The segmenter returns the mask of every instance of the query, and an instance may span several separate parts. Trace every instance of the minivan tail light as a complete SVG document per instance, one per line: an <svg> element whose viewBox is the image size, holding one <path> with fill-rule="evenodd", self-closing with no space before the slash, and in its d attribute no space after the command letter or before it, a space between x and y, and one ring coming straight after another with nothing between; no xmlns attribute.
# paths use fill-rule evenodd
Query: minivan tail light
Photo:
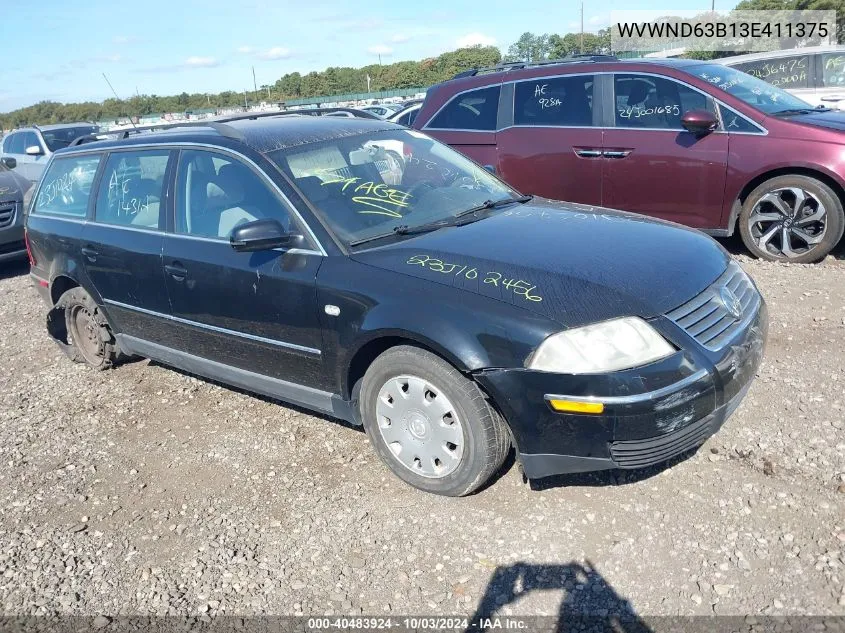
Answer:
<svg viewBox="0 0 845 633"><path fill-rule="evenodd" d="M26 250L31 267L36 267L36 261L32 253L30 242L28 236L28 232L25 228L24 233L24 238Z"/></svg>

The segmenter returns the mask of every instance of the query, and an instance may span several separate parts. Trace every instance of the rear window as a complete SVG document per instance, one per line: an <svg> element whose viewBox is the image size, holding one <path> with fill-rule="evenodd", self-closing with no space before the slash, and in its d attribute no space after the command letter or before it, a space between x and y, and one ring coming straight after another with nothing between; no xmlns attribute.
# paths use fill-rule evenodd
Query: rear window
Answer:
<svg viewBox="0 0 845 633"><path fill-rule="evenodd" d="M841 87L845 86L845 54L839 53L830 53L821 55L822 79L822 86L827 87Z"/></svg>
<svg viewBox="0 0 845 633"><path fill-rule="evenodd" d="M438 113L426 127L436 129L470 130L491 131L496 129L500 86L498 85L467 92L456 96L444 107Z"/></svg>
<svg viewBox="0 0 845 633"><path fill-rule="evenodd" d="M517 84L515 89L514 110L514 123L518 125L541 126L591 126L593 121L592 109L593 97L593 75L574 75L555 78L539 78Z"/></svg>
<svg viewBox="0 0 845 633"><path fill-rule="evenodd" d="M55 159L43 177L33 211L37 214L67 216L82 218L86 216L92 185L100 160L100 155L83 155L83 156Z"/></svg>

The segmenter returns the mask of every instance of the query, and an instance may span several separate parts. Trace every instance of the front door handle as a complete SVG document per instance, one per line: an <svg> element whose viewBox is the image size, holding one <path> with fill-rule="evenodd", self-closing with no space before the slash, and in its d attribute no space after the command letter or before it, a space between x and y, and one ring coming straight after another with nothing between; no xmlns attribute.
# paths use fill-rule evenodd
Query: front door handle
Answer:
<svg viewBox="0 0 845 633"><path fill-rule="evenodd" d="M99 253L94 249L89 246L81 248L82 253L91 263L96 262Z"/></svg>
<svg viewBox="0 0 845 633"><path fill-rule="evenodd" d="M603 153L604 156L608 158L618 159L627 157L633 150L628 149L626 150L605 150Z"/></svg>
<svg viewBox="0 0 845 633"><path fill-rule="evenodd" d="M587 158L596 158L602 156L602 149L580 148L575 148L574 150L576 154L580 157Z"/></svg>
<svg viewBox="0 0 845 633"><path fill-rule="evenodd" d="M175 262L171 265L165 265L164 267L166 272L171 275L172 278L177 281L184 281L188 273L187 269L182 266L179 262Z"/></svg>

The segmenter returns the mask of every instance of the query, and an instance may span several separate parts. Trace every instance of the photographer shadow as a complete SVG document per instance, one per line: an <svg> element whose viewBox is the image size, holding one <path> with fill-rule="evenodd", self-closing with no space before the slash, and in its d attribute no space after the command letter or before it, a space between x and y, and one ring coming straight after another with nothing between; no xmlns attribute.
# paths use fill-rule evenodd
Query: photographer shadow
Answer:
<svg viewBox="0 0 845 633"><path fill-rule="evenodd" d="M487 631L496 628L495 619L511 617L516 620L529 620L533 623L527 627L533 631L555 632L582 631L593 633L649 633L653 630L638 616L630 602L618 594L588 560L584 565L574 562L561 565L539 565L521 562L506 566L497 567L471 619L467 632ZM563 593L562 600L556 615L534 621L534 617L505 616L500 612L504 607L515 603L532 592L558 590Z"/></svg>

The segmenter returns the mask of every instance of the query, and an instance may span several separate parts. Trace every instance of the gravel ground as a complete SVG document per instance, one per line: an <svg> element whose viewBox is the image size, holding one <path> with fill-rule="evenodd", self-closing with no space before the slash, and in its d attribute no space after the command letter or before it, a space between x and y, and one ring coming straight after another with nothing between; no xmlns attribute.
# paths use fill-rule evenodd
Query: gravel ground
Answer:
<svg viewBox="0 0 845 633"><path fill-rule="evenodd" d="M817 266L775 265L738 256L739 261L757 281L770 305L771 327L766 360L746 400L721 431L694 454L663 467L634 472L560 477L529 488L511 463L492 486L466 499L446 499L418 492L393 477L375 457L360 430L142 361L99 374L68 361L46 337L43 306L22 267L4 265L0 278L0 472L0 614L474 614L554 614L570 609L598 615L631 609L646 615L725 614L845 615L845 363L845 263L840 256Z"/></svg>

